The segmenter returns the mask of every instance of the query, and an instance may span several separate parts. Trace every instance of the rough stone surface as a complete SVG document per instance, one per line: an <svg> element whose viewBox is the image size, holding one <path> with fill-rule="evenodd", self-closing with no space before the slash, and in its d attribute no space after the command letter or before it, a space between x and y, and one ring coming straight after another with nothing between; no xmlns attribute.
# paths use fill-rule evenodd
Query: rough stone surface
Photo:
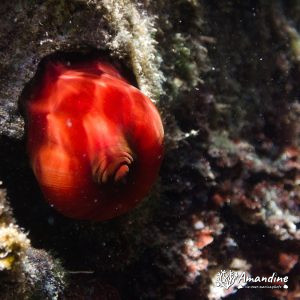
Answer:
<svg viewBox="0 0 300 300"><path fill-rule="evenodd" d="M231 299L295 299L299 296L300 204L299 93L300 63L300 6L298 1L257 1L177 0L173 1L121 0L54 0L6 1L0 3L0 176L7 194L0 193L0 288L5 287L2 299L34 297L40 299L217 299L224 297ZM104 223L79 222L62 217L44 202L28 163L24 143L24 121L18 110L19 97L26 84L33 76L41 59L58 51L88 53L93 49L107 54L111 61L119 61L133 73L138 86L155 100L162 114L166 133L166 153L158 182L148 199L130 214ZM217 274L223 270L242 271L253 276L270 276L273 272L289 278L288 289L238 289L235 284L231 289L217 288L216 283ZM12 260L1 254L4 248L10 248ZM9 239L5 239L5 229L10 231Z"/></svg>

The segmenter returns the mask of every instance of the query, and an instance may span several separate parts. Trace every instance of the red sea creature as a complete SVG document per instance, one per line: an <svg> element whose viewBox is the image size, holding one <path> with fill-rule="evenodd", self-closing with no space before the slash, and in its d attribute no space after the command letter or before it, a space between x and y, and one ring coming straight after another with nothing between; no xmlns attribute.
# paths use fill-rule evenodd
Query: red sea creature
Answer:
<svg viewBox="0 0 300 300"><path fill-rule="evenodd" d="M42 76L25 103L27 126L27 146L32 168L46 200L56 209L65 216L78 219L95 220L106 220L125 213L133 208L146 196L157 176L161 164L163 153L163 126L158 112L152 101L139 90L127 82L114 67L105 62L94 60L86 63L66 63L59 61L49 61L46 65Z"/></svg>

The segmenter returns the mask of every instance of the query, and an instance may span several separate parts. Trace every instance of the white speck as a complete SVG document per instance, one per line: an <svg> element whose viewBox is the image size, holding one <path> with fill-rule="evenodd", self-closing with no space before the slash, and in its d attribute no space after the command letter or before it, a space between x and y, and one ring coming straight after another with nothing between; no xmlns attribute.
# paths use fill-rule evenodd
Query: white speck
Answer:
<svg viewBox="0 0 300 300"><path fill-rule="evenodd" d="M51 43L53 42L53 40L48 38L45 39L40 41L40 45L42 45L48 42Z"/></svg>
<svg viewBox="0 0 300 300"><path fill-rule="evenodd" d="M261 61L264 59L262 57L258 59Z"/></svg>
<svg viewBox="0 0 300 300"><path fill-rule="evenodd" d="M72 123L71 119L67 119L66 124L68 127L72 127L73 124Z"/></svg>
<svg viewBox="0 0 300 300"><path fill-rule="evenodd" d="M99 200L98 199L94 199L94 203L97 203Z"/></svg>
<svg viewBox="0 0 300 300"><path fill-rule="evenodd" d="M197 136L197 135L199 131L200 130L195 130L193 129L189 132L184 134L185 138L187 138L191 136Z"/></svg>
<svg viewBox="0 0 300 300"><path fill-rule="evenodd" d="M204 225L202 221L198 221L194 224L194 228L197 230L203 229L204 227Z"/></svg>
<svg viewBox="0 0 300 300"><path fill-rule="evenodd" d="M214 71L215 71L215 67L212 67L211 70Z"/></svg>
<svg viewBox="0 0 300 300"><path fill-rule="evenodd" d="M107 85L106 83L102 82L97 82L98 85L104 87L108 86Z"/></svg>
<svg viewBox="0 0 300 300"><path fill-rule="evenodd" d="M288 289L288 285L284 285L283 287L284 289Z"/></svg>

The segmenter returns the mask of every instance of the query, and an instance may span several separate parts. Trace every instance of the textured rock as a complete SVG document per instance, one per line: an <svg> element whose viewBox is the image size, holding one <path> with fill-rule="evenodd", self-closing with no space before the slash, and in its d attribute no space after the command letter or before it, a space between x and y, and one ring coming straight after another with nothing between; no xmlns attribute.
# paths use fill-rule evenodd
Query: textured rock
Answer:
<svg viewBox="0 0 300 300"><path fill-rule="evenodd" d="M84 0L6 1L0 3L1 62L0 67L0 176L7 191L10 204L2 204L3 225L23 251L13 252L14 261L23 271L6 270L5 275L16 279L8 295L26 295L35 278L39 278L33 293L42 299L60 297L71 299L86 297L114 299L214 299L231 295L231 299L254 299L272 297L279 299L299 297L299 204L300 200L299 101L299 41L300 7L297 1L252 1L178 0L174 1ZM28 165L23 143L24 121L17 109L20 95L25 85L33 77L40 59L57 51L86 53L97 50L126 67L134 74L138 86L146 93L153 96L161 110L166 131L166 153L159 182L147 201L130 214L106 223L94 224L69 220L57 214L42 201L40 193ZM289 276L289 289L238 289L224 290L216 289L215 281L217 272L233 268L255 276L261 275L268 276L275 272ZM53 252L69 275L69 285L65 284L59 264L48 254ZM25 271L31 274L25 284L22 278ZM16 223L12 222L11 205ZM10 266L10 260L6 260L3 266Z"/></svg>

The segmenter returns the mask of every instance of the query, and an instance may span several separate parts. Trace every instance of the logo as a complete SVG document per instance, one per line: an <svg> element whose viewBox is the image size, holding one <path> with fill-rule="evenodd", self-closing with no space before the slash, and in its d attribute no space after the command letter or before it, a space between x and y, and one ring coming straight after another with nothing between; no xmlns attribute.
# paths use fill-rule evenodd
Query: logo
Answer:
<svg viewBox="0 0 300 300"><path fill-rule="evenodd" d="M215 283L217 287L228 289L232 287L245 288L283 288L288 289L287 281L288 283L288 276L282 277L276 275L278 274L274 272L271 276L267 277L263 276L259 276L253 277L247 273L242 271L224 270L219 271L217 274ZM251 285L255 282L258 285Z"/></svg>
<svg viewBox="0 0 300 300"><path fill-rule="evenodd" d="M220 270L222 271L217 273L216 286L219 287L224 287L225 289L229 289L230 287L234 285L239 275L238 276L238 272L230 270L231 271Z"/></svg>

